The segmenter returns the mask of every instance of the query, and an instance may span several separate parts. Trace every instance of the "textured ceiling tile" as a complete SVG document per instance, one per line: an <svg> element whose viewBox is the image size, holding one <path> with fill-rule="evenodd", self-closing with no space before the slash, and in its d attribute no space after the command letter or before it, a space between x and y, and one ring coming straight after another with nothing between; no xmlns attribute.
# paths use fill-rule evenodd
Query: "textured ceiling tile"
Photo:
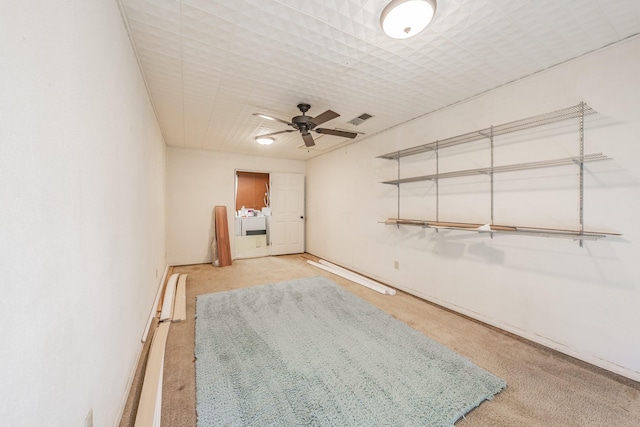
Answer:
<svg viewBox="0 0 640 427"><path fill-rule="evenodd" d="M501 6L509 16L522 28L527 28L529 34L550 50L557 59L564 60L585 53L612 42L618 37L602 11L593 0L581 2L578 6L575 2L565 0L561 1L542 0L536 3L535 8L526 7L526 5L500 0ZM547 19L541 19L542 11L546 14Z"/></svg>
<svg viewBox="0 0 640 427"><path fill-rule="evenodd" d="M574 0L538 0L534 3L508 0L448 0L440 2L433 24L414 39L400 40L389 39L380 29L379 15L389 0L121 0L136 50L167 143L173 145L293 158L306 159L348 142L342 138L318 135L316 148L305 149L298 132L278 135L273 146L265 147L255 144L254 135L284 130L285 125L257 118L251 113L262 112L287 120L299 113L295 104L306 102L312 105L309 115L314 116L329 108L343 115L325 124L330 128L344 128L375 133L611 43L640 31L640 2L632 0L586 0L577 7ZM365 111L375 117L357 128L346 122Z"/></svg>
<svg viewBox="0 0 640 427"><path fill-rule="evenodd" d="M210 45L212 50L214 49L224 51L228 50L231 41L235 32L235 26L230 22L223 18L214 16L206 12L188 5L182 5L181 33L186 40L191 40Z"/></svg>
<svg viewBox="0 0 640 427"><path fill-rule="evenodd" d="M178 1L172 0L123 0L127 16L131 20L135 20L147 23L166 30L179 33L180 25L180 5Z"/></svg>
<svg viewBox="0 0 640 427"><path fill-rule="evenodd" d="M146 23L137 21L131 21L130 30L138 48L146 48L150 50L154 50L179 59L181 57L180 53L181 49L180 35Z"/></svg>
<svg viewBox="0 0 640 427"><path fill-rule="evenodd" d="M243 6L243 2L234 0L235 1L221 0L182 0L183 7L187 6L201 10L206 12L216 19L222 19L235 24L238 14L238 9Z"/></svg>
<svg viewBox="0 0 640 427"><path fill-rule="evenodd" d="M616 32L619 38L622 39L637 34L640 27L640 1L617 2L609 0L597 0L596 2L607 18L610 24Z"/></svg>

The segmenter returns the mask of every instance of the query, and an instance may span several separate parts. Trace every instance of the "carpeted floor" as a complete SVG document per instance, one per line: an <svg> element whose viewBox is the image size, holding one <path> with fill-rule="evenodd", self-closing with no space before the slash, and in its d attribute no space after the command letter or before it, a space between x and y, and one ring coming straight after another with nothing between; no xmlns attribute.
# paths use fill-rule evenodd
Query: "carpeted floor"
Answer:
<svg viewBox="0 0 640 427"><path fill-rule="evenodd" d="M169 334L165 361L162 427L196 427L195 361L194 357L195 303L197 295L320 275L327 277L344 288L467 358L507 382L508 386L492 400L486 402L456 423L456 427L533 426L601 426L634 427L640 425L640 384L515 337L451 312L402 292L393 297L380 294L308 265L303 255L237 260L231 267L215 268L207 264L179 267L173 271L190 274L187 284L187 321L172 324ZM135 383L121 422L121 427L134 426L132 414L136 406ZM143 368L142 360L138 369Z"/></svg>
<svg viewBox="0 0 640 427"><path fill-rule="evenodd" d="M451 426L462 416L504 388L504 381L349 292L325 277L317 276L198 296L196 310L196 384L198 427L208 427L213 425L344 426L378 425L385 426Z"/></svg>

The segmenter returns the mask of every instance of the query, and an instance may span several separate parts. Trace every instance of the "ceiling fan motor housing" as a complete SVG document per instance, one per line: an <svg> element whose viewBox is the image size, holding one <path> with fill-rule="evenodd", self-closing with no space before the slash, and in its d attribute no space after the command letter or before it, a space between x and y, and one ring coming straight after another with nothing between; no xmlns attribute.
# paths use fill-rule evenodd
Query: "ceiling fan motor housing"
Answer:
<svg viewBox="0 0 640 427"><path fill-rule="evenodd" d="M305 103L301 103L296 106L302 112L302 116L296 116L292 118L292 123L294 128L298 130L303 134L307 134L317 125L310 121L311 117L306 116L305 113L310 110L310 105Z"/></svg>
<svg viewBox="0 0 640 427"><path fill-rule="evenodd" d="M292 118L292 122L295 128L299 130L304 133L314 129L317 125L310 121L311 117L304 115L301 116L297 116Z"/></svg>

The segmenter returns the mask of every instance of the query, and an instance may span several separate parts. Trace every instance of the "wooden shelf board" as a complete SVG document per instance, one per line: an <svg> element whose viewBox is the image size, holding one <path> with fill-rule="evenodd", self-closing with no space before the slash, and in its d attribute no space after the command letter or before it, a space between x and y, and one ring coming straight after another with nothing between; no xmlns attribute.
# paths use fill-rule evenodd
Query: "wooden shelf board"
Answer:
<svg viewBox="0 0 640 427"><path fill-rule="evenodd" d="M424 220L389 218L384 223L388 225L400 225L419 226L425 228L442 228L446 229L490 233L507 233L527 235L542 235L550 237L555 237L574 238L577 240L586 239L597 239L609 236L620 236L620 233L569 229L561 229L523 226L471 223L447 222Z"/></svg>

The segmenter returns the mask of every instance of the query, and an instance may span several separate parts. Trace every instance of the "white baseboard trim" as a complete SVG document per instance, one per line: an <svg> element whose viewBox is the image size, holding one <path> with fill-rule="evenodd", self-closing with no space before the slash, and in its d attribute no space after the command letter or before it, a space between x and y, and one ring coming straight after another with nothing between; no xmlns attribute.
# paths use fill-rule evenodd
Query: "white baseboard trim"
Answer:
<svg viewBox="0 0 640 427"><path fill-rule="evenodd" d="M131 369L124 395L122 399L117 418L114 423L114 427L118 427L122 419L127 402L136 373L138 365L142 356L144 347L144 343L141 343L138 349L137 356Z"/></svg>
<svg viewBox="0 0 640 427"><path fill-rule="evenodd" d="M415 296L471 318L544 346L603 369L638 382L640 382L640 373L595 356L581 353L563 344L504 323L464 308L421 293L412 289L398 287L396 288Z"/></svg>
<svg viewBox="0 0 640 427"><path fill-rule="evenodd" d="M148 335L149 330L152 320L155 316L161 294L167 279L168 272L170 268L170 264L166 264L166 266L161 280L157 288L156 296L150 311L149 315L141 340L142 343L146 342Z"/></svg>
<svg viewBox="0 0 640 427"><path fill-rule="evenodd" d="M149 315L149 317L144 330L135 361L131 369L128 381L119 411L119 415L113 427L118 427L121 421L131 389L136 374L137 368L143 353L144 345L146 341L152 321L155 316L160 296L168 275L170 265L166 264L162 278L158 285L155 299Z"/></svg>

